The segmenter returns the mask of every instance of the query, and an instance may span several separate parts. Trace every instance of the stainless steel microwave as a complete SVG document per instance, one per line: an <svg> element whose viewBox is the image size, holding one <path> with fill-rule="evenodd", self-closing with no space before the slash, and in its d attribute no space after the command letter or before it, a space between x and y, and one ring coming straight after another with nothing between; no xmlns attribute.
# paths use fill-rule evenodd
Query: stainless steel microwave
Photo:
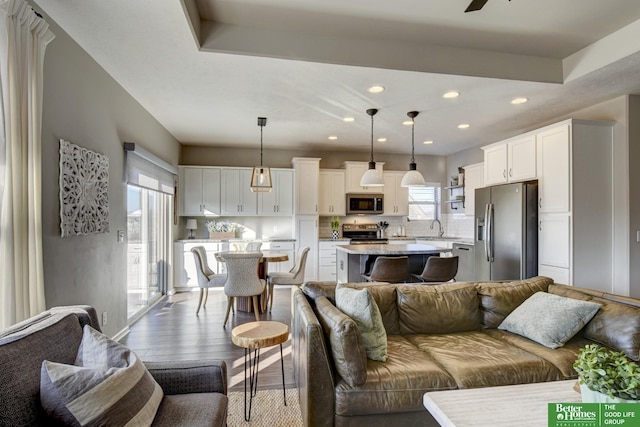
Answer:
<svg viewBox="0 0 640 427"><path fill-rule="evenodd" d="M348 193L346 196L347 215L360 214L382 214L384 210L383 202L384 196L382 194Z"/></svg>

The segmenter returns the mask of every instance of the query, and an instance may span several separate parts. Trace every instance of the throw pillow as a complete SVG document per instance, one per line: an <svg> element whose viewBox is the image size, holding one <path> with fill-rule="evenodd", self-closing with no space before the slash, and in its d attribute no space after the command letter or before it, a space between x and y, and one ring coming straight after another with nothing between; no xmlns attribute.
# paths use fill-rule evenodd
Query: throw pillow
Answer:
<svg viewBox="0 0 640 427"><path fill-rule="evenodd" d="M41 403L46 413L53 418L67 425L151 425L163 396L163 392L136 354L123 345L110 339L89 326L85 326L75 365L68 365L45 360L42 364L40 391Z"/></svg>
<svg viewBox="0 0 640 427"><path fill-rule="evenodd" d="M368 359L385 362L388 358L387 351L387 338L380 311L374 299L368 289L355 289L338 284L335 291L336 307L354 320L360 331Z"/></svg>
<svg viewBox="0 0 640 427"><path fill-rule="evenodd" d="M600 308L600 304L560 296L543 292L536 292L508 315L498 328L523 336L552 349L561 347L588 323Z"/></svg>

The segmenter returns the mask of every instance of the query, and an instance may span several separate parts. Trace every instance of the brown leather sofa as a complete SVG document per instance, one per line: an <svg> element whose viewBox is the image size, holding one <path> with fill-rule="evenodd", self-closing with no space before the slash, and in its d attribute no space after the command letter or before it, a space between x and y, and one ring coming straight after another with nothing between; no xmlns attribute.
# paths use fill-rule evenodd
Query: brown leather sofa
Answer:
<svg viewBox="0 0 640 427"><path fill-rule="evenodd" d="M381 312L388 339L388 361L382 362L366 359L362 365L359 360L361 352L345 317L334 305L335 282L307 282L301 289L293 288L294 311L292 320L294 373L299 393L305 426L374 426L407 425L438 426L422 404L424 393L431 391L551 381L577 378L572 366L581 347L595 341L640 359L640 300L555 284L549 278L537 277L528 280L509 282L471 282L434 285L386 284L347 284L354 287L368 286ZM539 291L600 303L601 307L595 317L575 336L562 347L551 349L521 336L497 329L506 316L530 296Z"/></svg>

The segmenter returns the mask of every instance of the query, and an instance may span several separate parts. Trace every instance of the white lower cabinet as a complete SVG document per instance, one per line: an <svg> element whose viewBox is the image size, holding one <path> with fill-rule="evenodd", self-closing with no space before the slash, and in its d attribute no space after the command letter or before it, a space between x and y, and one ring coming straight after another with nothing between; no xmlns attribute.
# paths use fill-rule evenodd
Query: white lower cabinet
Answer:
<svg viewBox="0 0 640 427"><path fill-rule="evenodd" d="M420 239L416 239L416 243L419 244L429 245L445 249L451 249L453 246L453 241L441 240Z"/></svg>
<svg viewBox="0 0 640 427"><path fill-rule="evenodd" d="M295 242L264 242L261 247L261 251L269 251L275 253L280 253L288 255L288 261L280 262L270 262L268 265L268 273L273 272L287 272L292 269L297 261L296 256L297 255L296 251Z"/></svg>
<svg viewBox="0 0 640 427"><path fill-rule="evenodd" d="M345 240L343 241L323 241L319 242L319 269L318 280L323 281L337 281L336 245L347 245L350 241Z"/></svg>
<svg viewBox="0 0 640 427"><path fill-rule="evenodd" d="M179 241L174 243L174 267L173 272L175 290L184 290L187 288L198 287L198 281L196 271L196 267L193 253L191 251L192 247L201 246L205 247L209 267L216 273L224 273L223 264L218 263L215 257L216 252L229 250L229 243L187 242Z"/></svg>

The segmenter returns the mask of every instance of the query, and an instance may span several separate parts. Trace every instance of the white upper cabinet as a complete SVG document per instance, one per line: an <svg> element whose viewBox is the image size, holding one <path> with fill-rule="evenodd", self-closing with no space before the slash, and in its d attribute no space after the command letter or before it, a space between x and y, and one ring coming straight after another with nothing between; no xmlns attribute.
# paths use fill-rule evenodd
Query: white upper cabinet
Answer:
<svg viewBox="0 0 640 427"><path fill-rule="evenodd" d="M251 191L250 186L251 182L252 168L223 168L221 176L222 188L221 187L222 209L222 215L233 216L253 216L257 215L257 194Z"/></svg>
<svg viewBox="0 0 640 427"><path fill-rule="evenodd" d="M490 185L506 183L507 181L507 147L505 143L484 148L484 179L485 185Z"/></svg>
<svg viewBox="0 0 640 427"><path fill-rule="evenodd" d="M538 174L541 178L539 182L538 195L539 213L553 212L570 212L570 167L571 163L570 154L570 125L566 123L557 127L538 133L537 138Z"/></svg>
<svg viewBox="0 0 640 427"><path fill-rule="evenodd" d="M508 159L507 163L508 169L507 176L509 182L516 182L536 179L537 175L536 162L536 138L534 134L510 140L507 144Z"/></svg>
<svg viewBox="0 0 640 427"><path fill-rule="evenodd" d="M319 158L293 158L292 161L295 173L295 215L318 215L319 189Z"/></svg>
<svg viewBox="0 0 640 427"><path fill-rule="evenodd" d="M293 213L293 206L294 174L292 169L275 169L271 168L272 192L264 192L258 193L258 214L262 216L291 216Z"/></svg>
<svg viewBox="0 0 640 427"><path fill-rule="evenodd" d="M469 165L464 167L465 172L464 177L465 215L470 216L474 216L475 194L475 189L484 187L484 163L476 163L478 164Z"/></svg>
<svg viewBox="0 0 640 427"><path fill-rule="evenodd" d="M207 167L196 167L180 166L180 188L181 192L180 215L187 216L194 216L217 215L221 214L221 193L220 188L221 168Z"/></svg>
<svg viewBox="0 0 640 427"><path fill-rule="evenodd" d="M498 184L536 179L537 175L536 158L536 139L535 135L527 135L503 142L494 144L483 148L484 152L484 163L485 167L484 180L484 184L488 186Z"/></svg>
<svg viewBox="0 0 640 427"><path fill-rule="evenodd" d="M386 171L384 174L384 185L383 189L384 193L384 211L383 215L388 216L407 216L409 211L408 202L408 188L400 186L403 177L406 172L402 171Z"/></svg>
<svg viewBox="0 0 640 427"><path fill-rule="evenodd" d="M344 216L346 213L345 176L345 170L338 170L322 169L319 174L320 183L319 186L319 215Z"/></svg>
<svg viewBox="0 0 640 427"><path fill-rule="evenodd" d="M346 161L348 162L344 162L345 166L346 182L346 193L383 193L383 187L366 187L360 186L360 181L363 175L368 169L368 162ZM382 176L384 162L376 162L376 169Z"/></svg>

